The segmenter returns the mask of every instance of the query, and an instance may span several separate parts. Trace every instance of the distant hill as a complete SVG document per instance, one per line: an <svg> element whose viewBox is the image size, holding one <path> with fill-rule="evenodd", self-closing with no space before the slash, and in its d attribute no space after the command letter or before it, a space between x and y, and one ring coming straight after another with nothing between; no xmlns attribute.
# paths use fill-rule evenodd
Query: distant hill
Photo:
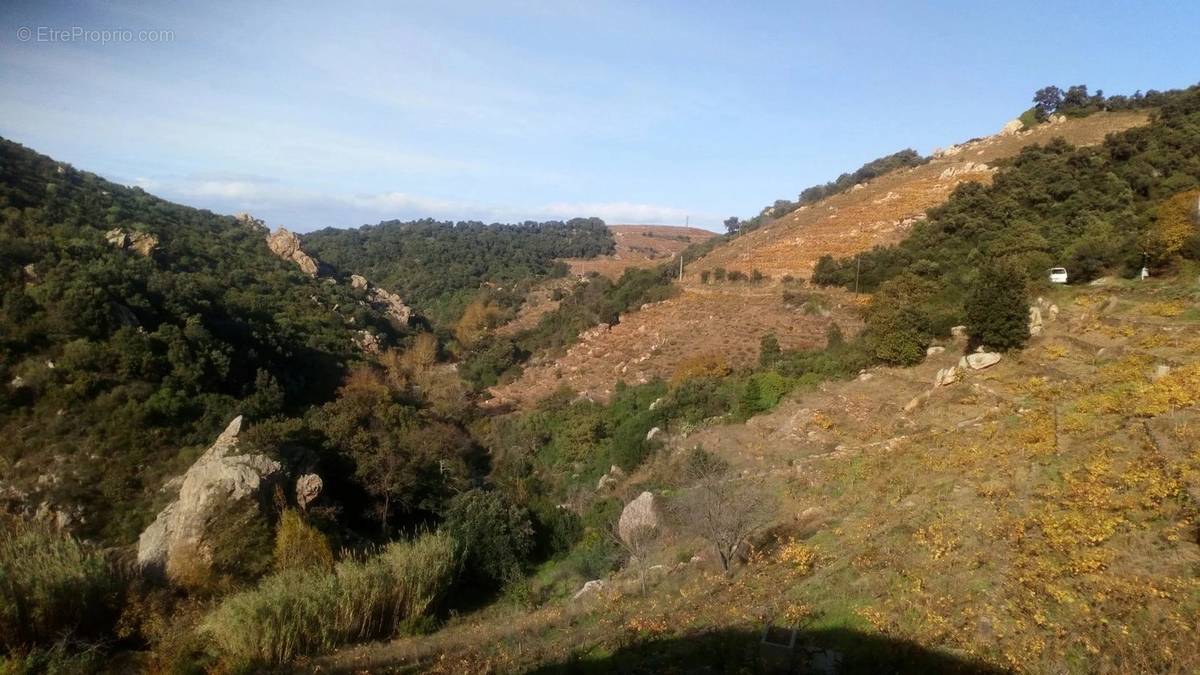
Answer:
<svg viewBox="0 0 1200 675"><path fill-rule="evenodd" d="M327 228L302 236L306 249L344 274L357 273L400 294L407 302L439 324L453 324L482 286L530 284L544 278L566 274L566 267L557 260L567 258L589 258L614 252L614 240L602 221L595 218L578 218L567 221L531 222L516 224L486 224L478 222L392 221L351 229Z"/></svg>
<svg viewBox="0 0 1200 675"><path fill-rule="evenodd" d="M564 261L569 265L572 274L579 275L595 272L614 279L627 269L633 267L650 267L671 259L689 246L706 241L717 235L713 232L699 228L653 225L609 225L615 244L615 249L612 253L588 258L571 258Z"/></svg>

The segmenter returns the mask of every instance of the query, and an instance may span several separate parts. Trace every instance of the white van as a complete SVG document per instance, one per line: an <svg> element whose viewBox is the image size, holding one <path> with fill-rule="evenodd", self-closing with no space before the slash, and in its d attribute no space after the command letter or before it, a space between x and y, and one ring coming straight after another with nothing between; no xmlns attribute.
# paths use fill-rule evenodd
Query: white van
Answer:
<svg viewBox="0 0 1200 675"><path fill-rule="evenodd" d="M1068 283L1068 273L1066 269L1061 267L1057 267L1049 269L1049 281L1052 283L1064 284Z"/></svg>

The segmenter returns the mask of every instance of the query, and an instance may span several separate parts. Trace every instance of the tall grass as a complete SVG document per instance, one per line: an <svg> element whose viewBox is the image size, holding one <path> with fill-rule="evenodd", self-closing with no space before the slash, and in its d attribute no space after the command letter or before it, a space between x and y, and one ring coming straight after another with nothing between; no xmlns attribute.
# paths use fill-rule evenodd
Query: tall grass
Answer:
<svg viewBox="0 0 1200 675"><path fill-rule="evenodd" d="M375 556L360 560L346 560L337 564L332 573L316 568L285 570L263 580L256 589L230 596L204 620L201 629L226 657L281 665L302 654L324 653L341 645L394 634L401 629L410 628L426 616L451 583L455 567L455 544L447 534L426 534L413 541L390 544Z"/></svg>
<svg viewBox="0 0 1200 675"><path fill-rule="evenodd" d="M121 585L117 574L99 552L65 534L22 524L0 524L0 652L51 643L65 637L86 637L101 633L111 626Z"/></svg>

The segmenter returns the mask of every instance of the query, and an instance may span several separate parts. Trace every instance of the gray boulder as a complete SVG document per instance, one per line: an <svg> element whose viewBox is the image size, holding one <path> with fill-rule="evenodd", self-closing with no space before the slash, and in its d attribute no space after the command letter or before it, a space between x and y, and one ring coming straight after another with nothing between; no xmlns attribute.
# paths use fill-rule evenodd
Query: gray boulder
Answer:
<svg viewBox="0 0 1200 675"><path fill-rule="evenodd" d="M618 534L626 544L634 544L637 540L657 533L661 523L661 510L659 501L652 492L645 491L625 506L618 521Z"/></svg>
<svg viewBox="0 0 1200 675"><path fill-rule="evenodd" d="M993 366L1001 360L1001 355L997 353L987 352L979 352L963 356L959 363L959 367L964 369L969 367L974 370L981 370Z"/></svg>
<svg viewBox="0 0 1200 675"><path fill-rule="evenodd" d="M246 510L259 508L259 499L265 489L281 472L281 464L261 455L234 455L243 417L234 418L213 444L185 473L180 484L177 499L166 506L139 537L137 558L140 568L151 573L164 573L172 567L172 563L206 564L212 561L211 537L221 513L231 506ZM186 555L188 560L176 560Z"/></svg>

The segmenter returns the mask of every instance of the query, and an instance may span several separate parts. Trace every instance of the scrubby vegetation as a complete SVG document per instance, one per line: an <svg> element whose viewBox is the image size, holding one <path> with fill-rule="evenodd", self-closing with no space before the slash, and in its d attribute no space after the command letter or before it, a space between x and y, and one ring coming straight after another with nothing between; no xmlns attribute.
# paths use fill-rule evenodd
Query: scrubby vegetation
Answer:
<svg viewBox="0 0 1200 675"><path fill-rule="evenodd" d="M123 581L100 552L68 535L42 527L16 522L0 522L0 654L8 650L52 647L62 640L86 640L103 635L112 628L120 609Z"/></svg>
<svg viewBox="0 0 1200 675"><path fill-rule="evenodd" d="M178 449L207 442L238 412L259 419L293 412L330 398L355 350L352 330L365 327L398 338L385 320L357 304L347 288L312 281L292 265L273 257L263 244L264 232L239 220L177 205L71 168L8 141L0 140L0 377L7 391L0 399L0 429L9 440L0 451L0 476L53 474L42 495L50 502L81 504L89 514L79 533L111 542L130 542L151 518L153 496L166 477L187 467ZM145 255L109 244L105 232L115 229L157 237L157 245Z"/></svg>
<svg viewBox="0 0 1200 675"><path fill-rule="evenodd" d="M487 338L478 342L464 358L461 371L465 379L478 388L488 387L516 374L521 364L534 353L560 350L572 344L582 332L602 324L609 325L617 323L621 314L638 308L643 304L662 301L673 296L678 290L671 283L673 272L669 265L648 269L630 268L615 282L596 274L581 281L562 300L557 309L544 315L536 325L513 336Z"/></svg>
<svg viewBox="0 0 1200 675"><path fill-rule="evenodd" d="M43 470L69 451L72 468L46 480L48 497L87 504L88 521L75 527L104 542L128 546L157 505L163 477L179 473L234 411L249 414L238 448L278 460L289 477L316 472L325 486L312 504L282 486L262 499L265 518L245 528L235 514L220 514L226 530L195 555L212 569L169 587L121 578L90 543L32 528L0 532L0 667L36 669L55 662L89 664L92 649L144 649L156 669L267 669L356 642L461 625L455 615L479 609L518 625L527 610L560 601L627 565L644 593L653 575L687 575L668 600L690 610L671 617L681 627L728 620L869 628L934 644L971 645L978 624L952 625L949 578L997 564L984 589L954 588L983 603L994 586L1039 627L1060 620L1070 631L1045 631L1057 649L1085 627L1079 615L1036 618L1044 600L1132 593L1106 566L1137 568L1102 549L1120 534L1191 513L1175 480L1160 466L1123 474L1100 462L1120 449L1107 444L1092 465L1054 464L1091 453L1097 425L1132 425L1197 404L1195 364L1155 371L1152 358L1132 357L1098 371L1090 381L1053 390L1035 377L1013 394L986 392L1016 411L984 428L944 434L907 421L882 434L897 405L870 406L826 385L876 365L915 365L951 326L965 321L976 344L1014 350L1028 340L1026 290L1048 266L1066 258L1077 280L1141 266L1143 250L1156 273L1189 266L1199 250L1193 211L1200 178L1200 90L1168 95L1153 124L1082 151L1058 142L1025 151L985 186L964 185L902 244L867 253L859 266L825 258L813 280L871 291L864 332L849 339L827 316L831 294L798 289L789 279L781 300L828 327L823 348L791 350L764 334L756 367L734 368L725 353L695 354L666 379L617 387L605 402L564 389L528 409L482 413L478 390L514 376L532 353L554 356L585 332L675 292L675 265L578 280L534 327L502 337L493 329L521 294L497 287L558 274L553 258L604 252L603 226L594 221L487 228L477 224L399 223L311 237L316 255L407 295L439 320L429 331L399 335L371 312L344 313L334 305L360 306L343 286L315 282L265 253L261 233L246 223L170 205L5 145L2 257L15 266L4 282L1 374L15 393L0 404L4 431L42 424L47 432L3 453L2 469ZM623 504L644 488L663 498L678 538L622 537L616 524ZM569 628L611 632L595 645L640 644L674 626L640 613L594 621L561 612ZM695 432L747 443L740 467L693 446L664 453L664 441ZM904 151L800 195L811 201L922 159ZM730 427L775 408L793 391L827 396L824 410L789 409L786 422ZM98 216L109 226L156 233L159 245L147 255L107 244ZM1153 317L1190 322L1193 288L1145 305ZM774 466L759 440L778 432L808 453ZM353 352L351 331L366 324L385 334L380 354ZM833 419L853 403L869 417L850 439ZM943 500L991 500L974 523ZM973 391L956 404L989 415L1001 406ZM717 268L701 280L762 282L766 277ZM775 497L819 503L780 521ZM971 536L987 540L1012 569L961 544ZM1015 485L1032 477L1043 493L1014 504ZM818 529L826 505L847 506L837 527ZM708 560L729 582L681 571ZM1028 624L1003 627L1035 654ZM909 603L915 625L901 623L895 597ZM1185 597L1195 589L1166 584L1156 591ZM462 259L464 246L483 241L478 258ZM940 474L933 488L911 466ZM1187 623L1155 607L1175 631ZM692 262L719 239L684 253ZM1164 548L1184 535L1157 533ZM429 271L461 262L446 278ZM1060 434L1080 441L1058 448Z"/></svg>
<svg viewBox="0 0 1200 675"><path fill-rule="evenodd" d="M816 185L803 189L795 201L783 199L776 200L771 206L766 207L755 217L745 220L733 217L725 221L725 226L730 233L744 233L756 229L769 220L782 217L801 207L817 202L830 196L848 191L855 185L870 180L899 169L923 165L929 159L910 149L905 149L895 153L869 161L854 171L839 175L837 179L821 185Z"/></svg>
<svg viewBox="0 0 1200 675"><path fill-rule="evenodd" d="M332 572L317 568L288 570L266 578L255 589L229 596L206 618L201 628L223 655L243 664L281 665L302 654L325 652L347 643L395 634L399 630L419 630L448 588L455 572L455 543L449 536L430 533L407 543L393 543L364 560L349 559L338 563Z"/></svg>
<svg viewBox="0 0 1200 675"><path fill-rule="evenodd" d="M564 222L557 221L486 225L480 222L390 221L354 229L329 228L304 235L304 244L315 256L346 274L356 273L400 294L410 304L442 324L454 323L484 284L506 286L527 285L550 276L563 276L567 268L558 258L586 258L611 253L616 243L601 219L579 218Z"/></svg>
<svg viewBox="0 0 1200 675"><path fill-rule="evenodd" d="M886 283L905 275L928 281L937 310L923 331L936 334L965 318L968 290L975 286L983 261L1006 261L1015 274L1034 280L1043 279L1050 266L1066 266L1073 282L1086 282L1104 274L1132 274L1147 262L1155 272L1167 272L1181 260L1196 258L1198 233L1180 222L1189 197L1182 196L1160 208L1161 203L1200 184L1200 87L1155 96L1160 105L1151 124L1110 136L1101 146L1077 149L1060 140L1027 148L1008 162L991 186L964 182L943 206L930 210L928 219L915 225L911 236L895 246L879 247L858 257L839 260L823 257L813 271L814 284L839 285L869 292L884 291ZM928 295L923 293L914 304L920 305Z"/></svg>

